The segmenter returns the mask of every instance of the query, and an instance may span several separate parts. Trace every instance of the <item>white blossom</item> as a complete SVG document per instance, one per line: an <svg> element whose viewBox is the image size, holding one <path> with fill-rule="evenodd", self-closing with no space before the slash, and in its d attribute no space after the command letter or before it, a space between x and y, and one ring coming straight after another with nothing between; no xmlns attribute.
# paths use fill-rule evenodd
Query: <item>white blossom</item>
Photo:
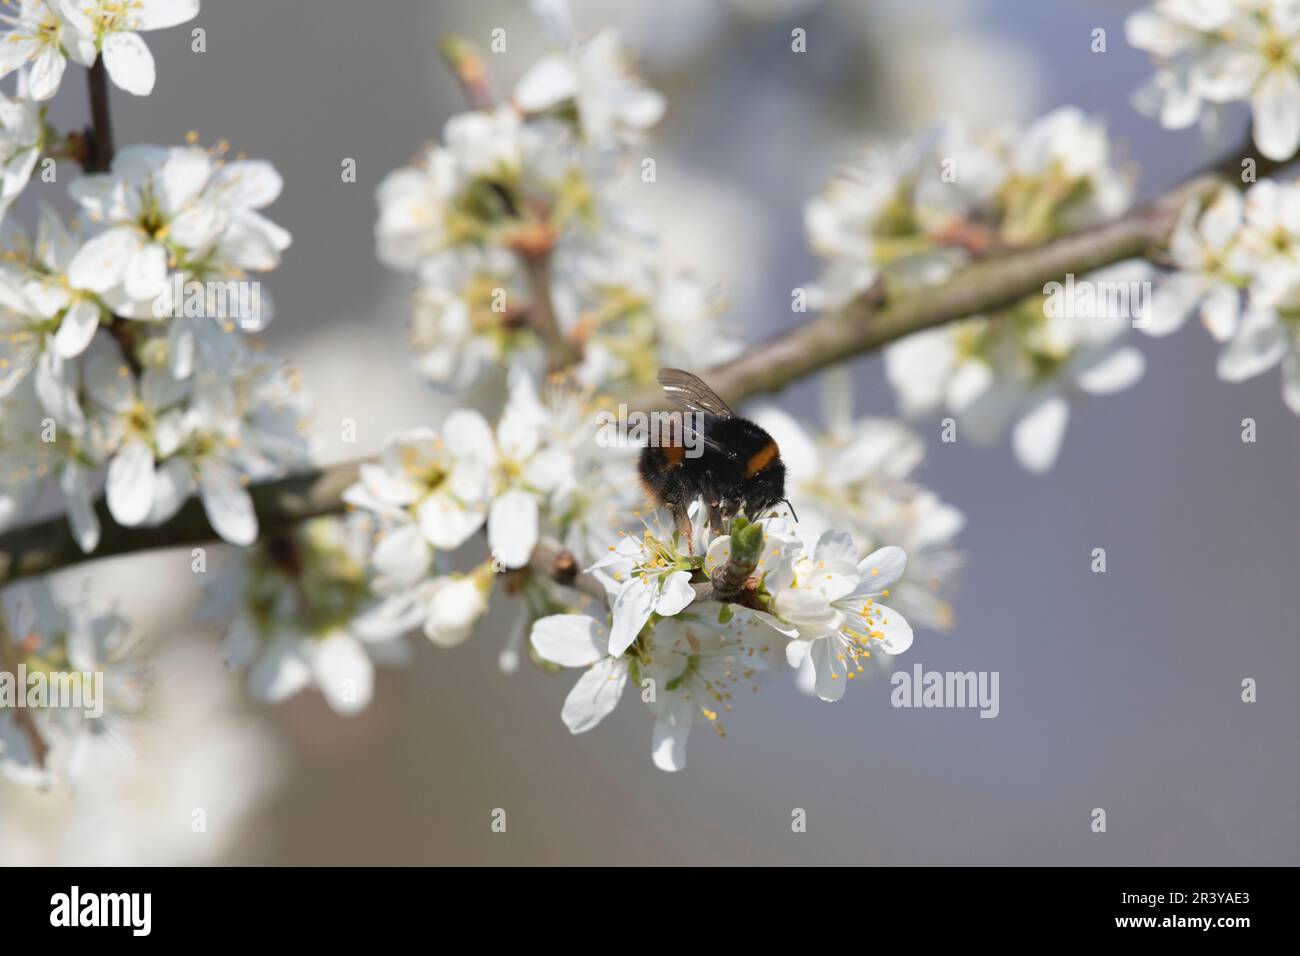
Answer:
<svg viewBox="0 0 1300 956"><path fill-rule="evenodd" d="M0 221L4 218L9 206L25 188L44 149L46 135L43 111L37 104L21 96L11 99L0 94ZM0 49L4 41L0 39Z"/></svg>
<svg viewBox="0 0 1300 956"><path fill-rule="evenodd" d="M91 16L84 12L77 0L19 0L17 11L0 14L0 23L8 28L0 35L0 78L27 66L28 92L35 100L48 100L57 92L69 57L85 67L93 64L97 55L95 23Z"/></svg>
<svg viewBox="0 0 1300 956"><path fill-rule="evenodd" d="M47 100L57 92L68 59L89 68L101 54L109 76L118 87L140 97L151 93L155 83L154 58L138 33L174 26L194 18L199 12L200 0L20 0L17 14L0 14L0 22L9 28L0 37L0 77L29 64L30 95L37 100Z"/></svg>
<svg viewBox="0 0 1300 956"><path fill-rule="evenodd" d="M613 147L637 141L645 131L661 120L666 102L661 94L643 85L630 68L617 31L605 29L586 39L568 41L566 52L546 54L517 83L513 97L513 103L527 114L571 107L583 139L599 148Z"/></svg>
<svg viewBox="0 0 1300 956"><path fill-rule="evenodd" d="M116 613L95 607L86 600L65 604L43 580L23 584L6 593L0 622L18 650L30 680L32 674L43 674L49 690L59 683L80 690L80 706L57 706L53 698L35 709L0 708L0 774L32 786L49 787L60 781L71 786L81 776L92 737L119 738L128 722L141 711L147 674L129 637L129 623ZM28 733L22 722L27 715L49 751L43 765L37 762ZM27 694L30 687L15 686L16 693ZM97 675L92 686L85 675Z"/></svg>
<svg viewBox="0 0 1300 956"><path fill-rule="evenodd" d="M647 705L656 718L652 733L652 760L659 769L671 772L685 769L688 738L695 724L711 726L720 737L725 736L722 716L731 710L734 687L758 688L753 678L767 667L765 658L757 651L755 630L762 627L749 615L741 612L724 624L717 623L718 605L705 605L692 609L694 613L662 620L654 629L648 651L638 670L643 680L652 680L655 693Z"/></svg>
<svg viewBox="0 0 1300 956"><path fill-rule="evenodd" d="M1229 188L1220 191L1207 207L1193 200L1184 207L1170 239L1170 253L1177 269L1157 290L1152 301L1150 321L1138 327L1149 334L1158 336L1171 333L1181 327L1189 314L1198 313L1203 323L1216 339L1224 340L1236 327L1241 305L1241 288L1245 283L1245 271L1251 269L1249 254L1238 241L1243 221L1243 202L1239 193Z"/></svg>
<svg viewBox="0 0 1300 956"><path fill-rule="evenodd" d="M772 406L755 410L754 419L780 444L786 466L788 496L799 503L796 532L806 547L812 548L824 533L838 528L850 532L858 549L866 552L891 542L902 547L909 556L907 570L895 587L895 605L911 622L946 630L953 622L948 597L963 562L952 541L964 524L963 513L911 479L925 452L920 436L898 421L867 417L839 425L823 433L813 434L791 415Z"/></svg>
<svg viewBox="0 0 1300 956"><path fill-rule="evenodd" d="M911 645L914 633L902 614L882 602L906 568L907 556L899 547L886 546L859 560L857 550L847 532L830 531L823 535L811 556L804 554L791 563L788 572L781 568L768 586L772 593L772 614L761 617L790 639L786 647L787 662L797 668L810 656L816 673L816 694L824 700L834 701L842 697L850 680L863 673L864 664L877 649L891 655L903 654Z"/></svg>
<svg viewBox="0 0 1300 956"><path fill-rule="evenodd" d="M1300 416L1300 267L1291 272L1289 285L1279 287L1273 306L1249 306L1243 315L1237 329L1220 354L1216 368L1219 379L1231 382L1238 382L1256 376L1281 363L1283 380L1283 397L1288 409Z"/></svg>
<svg viewBox="0 0 1300 956"><path fill-rule="evenodd" d="M68 275L75 286L98 293L117 315L147 320L169 316L175 310L173 272L180 272L183 282L241 281L247 272L274 269L292 238L258 211L276 199L283 185L280 176L268 162L249 160L224 161L220 156L196 146L172 147L133 145L117 153L109 172L84 176L69 185L69 193L102 231L86 241L69 263ZM262 326L269 316L262 314L255 319Z"/></svg>
<svg viewBox="0 0 1300 956"><path fill-rule="evenodd" d="M596 573L608 591L613 615L608 650L611 656L620 656L634 643L652 615L667 617L678 614L696 598L691 582L694 559L676 534L669 536L657 534L648 527L642 535L623 534L607 555L594 563L588 570ZM703 511L697 508L697 516Z"/></svg>
<svg viewBox="0 0 1300 956"><path fill-rule="evenodd" d="M1139 92L1134 102L1169 128L1182 128L1197 120L1203 103L1217 104L1244 101L1252 106L1254 142L1264 156L1277 161L1292 157L1300 143L1300 4L1293 0L1159 0L1154 5L1131 14L1126 24L1129 43L1150 53L1158 66L1154 79Z"/></svg>
<svg viewBox="0 0 1300 956"><path fill-rule="evenodd" d="M448 417L440 434L430 429L417 429L397 434L388 440L379 462L362 464L358 482L345 491L344 500L377 516L381 526L381 537L372 557L377 574L376 587L385 592L401 591L419 582L430 568L436 551L456 549L484 525L491 488L491 464L496 454L490 425L476 411L458 410Z"/></svg>
<svg viewBox="0 0 1300 956"><path fill-rule="evenodd" d="M373 693L373 662L404 662L407 650L401 640L403 630L377 615L378 600L370 591L366 574L367 532L360 522L321 517L286 533L277 533L254 550L237 554L228 566L211 575L201 616L227 621L224 654L229 666L246 669L252 694L274 704L310 686L317 687L335 712L353 715L368 706Z"/></svg>

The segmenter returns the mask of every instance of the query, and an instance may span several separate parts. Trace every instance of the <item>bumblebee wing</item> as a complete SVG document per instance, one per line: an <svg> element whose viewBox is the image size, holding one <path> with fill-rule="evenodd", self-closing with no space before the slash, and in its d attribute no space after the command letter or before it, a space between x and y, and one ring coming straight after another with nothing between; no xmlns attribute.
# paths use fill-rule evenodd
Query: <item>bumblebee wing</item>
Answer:
<svg viewBox="0 0 1300 956"><path fill-rule="evenodd" d="M681 369L671 368L663 368L658 371L658 380L666 394L677 404L687 410L725 418L734 417L734 414L724 401L705 383L698 377Z"/></svg>

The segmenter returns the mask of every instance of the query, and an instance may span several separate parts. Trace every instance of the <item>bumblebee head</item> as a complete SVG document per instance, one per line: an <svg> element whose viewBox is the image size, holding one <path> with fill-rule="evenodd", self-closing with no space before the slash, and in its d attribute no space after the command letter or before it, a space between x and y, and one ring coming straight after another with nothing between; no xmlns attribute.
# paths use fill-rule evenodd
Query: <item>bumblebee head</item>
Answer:
<svg viewBox="0 0 1300 956"><path fill-rule="evenodd" d="M757 519L785 498L785 468L779 458L772 461L761 471L749 478L745 491L745 511L749 515Z"/></svg>

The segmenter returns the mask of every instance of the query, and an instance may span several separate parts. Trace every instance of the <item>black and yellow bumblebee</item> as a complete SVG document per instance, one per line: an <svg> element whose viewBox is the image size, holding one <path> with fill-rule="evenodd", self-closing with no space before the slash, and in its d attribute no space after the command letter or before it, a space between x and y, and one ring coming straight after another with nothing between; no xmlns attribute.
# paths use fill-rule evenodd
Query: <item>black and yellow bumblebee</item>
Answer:
<svg viewBox="0 0 1300 956"><path fill-rule="evenodd" d="M713 390L698 377L681 369L665 368L658 372L658 381L670 399L683 410L697 414L694 423L664 427L641 452L638 468L642 485L652 502L669 508L677 528L690 540L689 504L700 497L708 509L710 527L717 533L739 512L754 520L785 499L785 467L777 444L768 432L752 421L735 414Z"/></svg>

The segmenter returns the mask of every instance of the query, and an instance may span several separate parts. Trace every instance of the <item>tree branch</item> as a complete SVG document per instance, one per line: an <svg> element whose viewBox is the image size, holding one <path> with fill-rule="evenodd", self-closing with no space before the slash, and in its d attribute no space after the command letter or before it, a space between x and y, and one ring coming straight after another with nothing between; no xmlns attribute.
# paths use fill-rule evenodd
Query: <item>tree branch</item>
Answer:
<svg viewBox="0 0 1300 956"><path fill-rule="evenodd" d="M1081 274L1164 248L1185 201L1204 194L1222 181L1216 173L1205 173L1185 182L1151 203L1113 221L1034 247L972 265L939 286L929 287L879 304L872 293L863 293L844 307L755 345L734 360L702 373L711 386L730 402L737 403L759 394L774 392L817 371L924 330L971 316L1008 307L1070 273ZM668 398L655 386L619 398L633 408L652 409L669 407Z"/></svg>
<svg viewBox="0 0 1300 956"><path fill-rule="evenodd" d="M945 283L880 304L867 292L843 308L753 346L742 357L703 373L713 388L735 403L758 394L776 391L814 372L925 329L1010 305L1071 273L1085 273L1123 260L1150 254L1165 246L1184 202L1213 190L1225 172L1239 180L1241 158L1234 156L1122 217L1035 248L970 266ZM96 505L104 531L98 551L83 555L61 516L0 535L0 584L99 558L210 541L215 537L197 499L190 499L176 516L159 527L125 529L113 523L102 500ZM257 486L251 490L263 534L311 517L342 511L341 492L355 480L358 462L329 467ZM613 399L647 411L665 405L661 389L648 389L614 394ZM556 555L543 549L536 558L536 566L554 568ZM603 598L598 581L584 583L581 589ZM1260 161L1258 175L1265 175L1276 167Z"/></svg>
<svg viewBox="0 0 1300 956"><path fill-rule="evenodd" d="M90 554L82 552L62 514L0 536L0 584L65 568L85 562L150 550L196 545L217 540L198 497L191 497L176 515L160 526L126 528L114 522L102 497L95 507L103 530L98 548ZM342 492L357 479L358 463L348 462L253 486L250 491L263 536L310 518L343 511Z"/></svg>

